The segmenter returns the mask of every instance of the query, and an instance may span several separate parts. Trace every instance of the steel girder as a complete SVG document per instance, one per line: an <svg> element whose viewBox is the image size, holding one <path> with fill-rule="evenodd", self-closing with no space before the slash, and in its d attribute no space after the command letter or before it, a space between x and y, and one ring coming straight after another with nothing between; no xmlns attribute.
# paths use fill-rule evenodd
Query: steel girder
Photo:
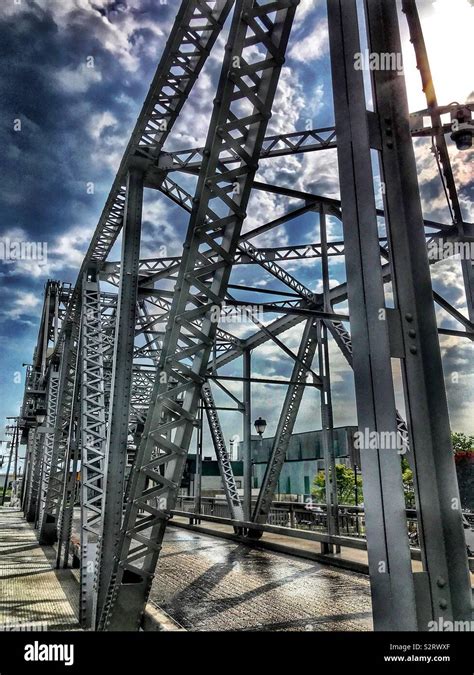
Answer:
<svg viewBox="0 0 474 675"><path fill-rule="evenodd" d="M340 0L328 0L331 61L333 77L341 195L344 211L343 225L346 244L353 252L346 261L353 341L353 358L359 427L380 433L397 431L397 424L390 361L392 355L401 359L409 421L410 445L415 458L427 472L422 480L431 472L430 485L440 490L431 501L431 513L427 519L431 529L425 555L437 551L431 560L433 575L425 562L423 573L413 575L407 538L399 454L394 451L361 449L368 545L375 628L389 630L426 629L426 621L446 610L448 615L466 618L468 600L467 571L459 512L454 512L447 500L447 492L453 499L457 490L450 447L448 420L419 195L403 78L390 73L374 73L374 93L375 113L367 113L362 74L353 68L353 56L360 48L355 2L345 2L343 10ZM387 193L385 204L396 307L392 322L381 321L380 310L385 307L370 152L369 122L379 125L381 142L379 148ZM369 0L365 5L370 49L401 52L395 4ZM449 522L452 528L449 537L456 554L449 561L443 548L447 534L444 524ZM404 348L395 350L391 338L397 320ZM445 471L442 489L435 472L442 465ZM421 523L423 518L420 499L418 511ZM418 499L424 488L417 483ZM431 425L437 429L436 436L431 433ZM450 588L448 582L450 574L454 585ZM399 194L407 196L401 203Z"/></svg>
<svg viewBox="0 0 474 675"><path fill-rule="evenodd" d="M336 135L334 126L325 128L293 132L291 133L267 136L264 140L260 154L260 159L334 148L336 147ZM185 171L189 169L199 169L202 162L204 148L194 148L192 149L161 153L158 162L158 167L167 171ZM221 160L223 164L239 163L240 157L230 148L229 155Z"/></svg>
<svg viewBox="0 0 474 675"><path fill-rule="evenodd" d="M38 527L41 535L47 528L45 520L46 512L45 507L51 471L54 443L55 434L58 411L59 383L59 373L53 362L49 368L49 372L47 378L47 414L45 422L46 427L43 433L41 479L40 494Z"/></svg>
<svg viewBox="0 0 474 675"><path fill-rule="evenodd" d="M41 474L41 438L36 429L30 431L29 443L31 442L29 469L29 476L27 485L27 489L25 493L25 517L28 522L35 522L37 510L37 505L39 497Z"/></svg>
<svg viewBox="0 0 474 675"><path fill-rule="evenodd" d="M74 396L76 389L77 363L79 347L79 321L76 321L66 327L61 339L62 345L59 372L58 412L56 420L50 468L47 484L44 487L44 500L42 526L39 534L41 542L47 544L55 543L57 537L57 528L60 506L63 493L63 484L66 478L66 463L74 422L73 418L74 402Z"/></svg>
<svg viewBox="0 0 474 675"><path fill-rule="evenodd" d="M378 312L385 304L378 246L377 222L370 155L370 140L362 74L348 62L360 48L356 3L351 0L343 4L338 0L328 0L328 15L336 123L338 134L338 157L342 204L344 211L343 223L346 246L351 247L351 256L346 260L347 282L351 315L353 358L359 428L379 432L396 432L396 415L390 361L390 349L387 322L380 320ZM396 630L417 629L415 591L411 571L411 560L406 527L399 454L375 449L367 452L360 450L365 493L365 507L374 622L376 629Z"/></svg>
<svg viewBox="0 0 474 675"><path fill-rule="evenodd" d="M58 522L58 539L57 546L56 567L68 567L74 508L76 495L77 476L80 456L80 445L78 437L80 433L80 424L74 421L79 420L80 414L79 377L76 381L74 398L75 400L72 417L72 427L70 430L70 438L68 446L65 467L65 478L63 482L63 491Z"/></svg>
<svg viewBox="0 0 474 675"><path fill-rule="evenodd" d="M323 385L320 400L323 454L325 471L325 482L327 525L328 535L339 535L337 483L333 428L334 428L330 371L327 328L323 321L318 321L317 326L317 335L319 370ZM332 553L332 545L324 545L322 549Z"/></svg>
<svg viewBox="0 0 474 675"><path fill-rule="evenodd" d="M322 128L268 136L264 140L260 157L262 159L337 148L336 128L332 127ZM182 171L195 170L200 167L204 148L193 148L179 151L161 153L157 162L158 167L166 171ZM421 128L414 126L412 130L412 136L431 136L439 130L447 133L451 130L449 125L443 125L434 120L431 127L422 124ZM425 116L430 116L430 108L426 111L419 111L410 114L410 118L417 121ZM238 158L230 151L229 156L223 159L223 163L229 164L237 162ZM407 9L410 4L416 8L414 1L404 2L404 11L409 14ZM430 105L438 110L437 102L433 101ZM411 11L410 24L414 19ZM421 36L421 27L416 30ZM465 106L473 109L471 104ZM416 32L412 28L412 35ZM425 76L424 83L428 81Z"/></svg>
<svg viewBox="0 0 474 675"><path fill-rule="evenodd" d="M212 439L224 488L226 498L232 518L233 520L242 521L244 517L242 505L235 481L231 462L225 441L210 384L205 381L201 390L203 403L205 408Z"/></svg>
<svg viewBox="0 0 474 675"><path fill-rule="evenodd" d="M106 420L104 366L103 367L102 313L100 291L95 272L92 268L85 276L82 283L82 311L80 356L81 360L81 568L80 591L80 621L84 628L95 628L95 621L97 605L96 591L98 551L101 544L104 483L104 462L106 446Z"/></svg>
<svg viewBox="0 0 474 675"><path fill-rule="evenodd" d="M442 617L457 620L472 620L472 598L458 486L452 448L450 427L434 304L430 284L429 264L424 243L422 214L413 147L409 141L408 106L404 78L395 78L379 71L374 74L374 99L383 141L380 152L382 178L386 181L385 209L388 225L395 301L402 326L404 354L401 360L411 450L414 463L417 509L420 527L424 577L415 578L415 587L419 582L426 592L423 598L417 598L418 623L421 629L426 629L428 621ZM400 53L401 47L395 3L386 6L381 0L366 0L367 25L370 39L375 51L380 50L383 42L388 51ZM407 197L402 203L400 193Z"/></svg>
<svg viewBox="0 0 474 675"><path fill-rule="evenodd" d="M143 192L143 172L135 167L130 169L127 179L127 188L122 245L122 259L120 283L117 305L110 399L104 465L104 475L105 491L103 503L103 516L100 523L100 558L98 566L98 587L97 610L99 617L105 602L108 581L111 576L118 544L120 528L122 522L129 425L129 416L132 384L138 286L138 266L140 246Z"/></svg>
<svg viewBox="0 0 474 675"><path fill-rule="evenodd" d="M121 538L119 560L115 569L102 627L112 630L128 627L137 630L156 564L167 519L175 501L190 440L201 387L217 326L209 317L213 306L222 304L262 144L295 12L295 3L288 1L272 2L261 5L255 0L239 0L236 5L206 146L205 157L200 173L167 333L160 360L161 376L156 381L152 405L138 452ZM240 166L229 172L219 161L232 147L241 157ZM203 254L209 247L220 254L226 264L216 270ZM160 500L159 508L152 507L149 500L156 497ZM202 325L198 330L193 323L196 317L202 317ZM208 296L206 303L199 299L196 293ZM177 405L177 396L182 397L182 405ZM184 346L190 338L194 346ZM165 467L164 477L159 470L161 466Z"/></svg>
<svg viewBox="0 0 474 675"><path fill-rule="evenodd" d="M34 442L35 431L34 428L29 428L27 436L27 441L23 474L21 485L21 508L26 518L31 482L31 470L33 461L35 440Z"/></svg>

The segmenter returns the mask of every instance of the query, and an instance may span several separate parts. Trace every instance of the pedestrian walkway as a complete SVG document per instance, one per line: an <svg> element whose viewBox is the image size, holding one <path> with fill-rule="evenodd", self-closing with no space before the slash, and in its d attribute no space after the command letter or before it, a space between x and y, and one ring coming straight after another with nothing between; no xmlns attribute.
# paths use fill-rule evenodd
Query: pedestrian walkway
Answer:
<svg viewBox="0 0 474 675"><path fill-rule="evenodd" d="M79 630L78 617L78 585L71 571L67 569L55 570L55 550L51 546L45 547L39 545L36 533L31 524L26 522L21 511L13 508L4 507L0 509L0 631L11 630Z"/></svg>

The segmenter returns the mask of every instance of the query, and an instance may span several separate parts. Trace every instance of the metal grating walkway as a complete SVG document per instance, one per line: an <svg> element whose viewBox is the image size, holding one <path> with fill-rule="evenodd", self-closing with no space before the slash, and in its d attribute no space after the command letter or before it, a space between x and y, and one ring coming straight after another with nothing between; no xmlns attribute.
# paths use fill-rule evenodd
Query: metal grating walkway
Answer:
<svg viewBox="0 0 474 675"><path fill-rule="evenodd" d="M0 508L0 630L79 630L77 610L78 585L70 569L55 570L55 552L53 547L40 547L33 526L25 521L20 510L8 508Z"/></svg>

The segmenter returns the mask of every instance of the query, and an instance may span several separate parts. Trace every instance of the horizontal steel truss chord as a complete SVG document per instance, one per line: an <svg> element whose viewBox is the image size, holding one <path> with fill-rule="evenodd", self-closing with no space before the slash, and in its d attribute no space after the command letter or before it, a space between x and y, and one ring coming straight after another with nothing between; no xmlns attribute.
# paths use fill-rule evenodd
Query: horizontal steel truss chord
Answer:
<svg viewBox="0 0 474 675"><path fill-rule="evenodd" d="M260 156L261 159L337 148L336 127L324 127L322 128L273 135L265 137ZM202 160L204 148L200 147L169 152L161 152L156 162L157 168L167 171L185 171L189 169L195 169L200 167ZM412 137L431 136L435 133L437 128L436 124L426 125L423 118L432 116L430 110L413 112L409 115L413 121ZM235 163L239 159L230 149L229 156L223 159L223 163ZM440 125L444 135L452 131L451 124ZM465 104L465 106L474 109L473 105Z"/></svg>
<svg viewBox="0 0 474 675"><path fill-rule="evenodd" d="M240 232L282 64L295 11L295 3L289 1L273 2L261 5L254 0L237 1L209 132L207 150L199 180L170 318L169 328L160 361L166 381L156 380L153 406L149 414L137 456L123 528L120 553L103 626L108 629L137 628L150 585L169 513L174 505L191 436L202 383L217 326L208 317L212 304L222 305L237 241ZM219 161L232 146L241 156L241 166L228 172ZM204 252L210 247L226 261L226 267L215 270L208 264ZM259 59L248 60L249 49L254 53L259 45L263 50ZM189 347L182 340L182 335L194 337L194 345ZM194 294L207 294L208 302L204 305ZM238 104L247 98L251 114ZM192 324L196 317L203 318L200 330ZM159 509L151 505L151 498L159 498ZM216 214L224 208L228 213L222 218ZM241 188L232 192L236 181ZM178 405L177 396L182 397L182 405ZM159 467L166 468L162 476ZM127 616L122 615L126 606Z"/></svg>
<svg viewBox="0 0 474 675"><path fill-rule="evenodd" d="M266 230L267 227L274 227L276 223L284 219L280 219L240 237L239 242L238 253L243 253L246 258L263 267L286 284L287 279L294 280L291 276L272 259L268 259L265 254L260 254L258 250L249 245L246 240L255 236L262 230ZM185 210L191 212L192 199L190 195L168 178L154 187L176 202ZM275 187L275 191L302 198L312 198L321 203L341 220L340 201L332 199L318 197L282 188ZM449 240L458 240L459 236L455 231L453 234L453 227L444 225L430 220L424 220L425 228L438 228L441 232L440 236ZM142 280L142 292L145 292L144 287L173 272L177 272L179 268L179 258L176 263L166 270L153 274L147 279ZM346 284L342 284L338 287L331 289L331 301L335 302L344 300L347 296L345 292ZM383 270L384 281L390 281L390 265L387 264ZM382 258L387 258L389 251L381 244L380 249ZM311 291L307 291L310 301L314 301L314 295ZM272 190L272 186L261 184L262 189ZM384 215L383 209L377 209L377 215ZM176 200L174 196L177 192L178 187L180 199ZM450 334L449 329L443 329L443 333ZM427 233L426 237L430 240L433 235ZM294 288L300 283L293 280ZM435 259L431 258L430 262L435 263ZM448 303L444 301L444 310ZM469 324L465 325L469 328L474 328ZM470 337L468 332L465 337ZM215 265L221 264L216 261ZM304 207L306 211L308 207ZM211 254L207 255L211 258Z"/></svg>

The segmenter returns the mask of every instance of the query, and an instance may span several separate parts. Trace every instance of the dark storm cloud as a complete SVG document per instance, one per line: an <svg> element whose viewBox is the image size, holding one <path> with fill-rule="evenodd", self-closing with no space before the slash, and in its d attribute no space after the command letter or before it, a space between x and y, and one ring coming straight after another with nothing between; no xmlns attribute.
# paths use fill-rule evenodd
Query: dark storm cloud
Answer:
<svg viewBox="0 0 474 675"><path fill-rule="evenodd" d="M2 151L0 158L0 204L1 214L0 237L17 235L30 241L47 241L49 248L49 263L53 263L53 275L74 283L77 268L70 253L75 242L64 243L62 252L54 253L58 238L74 228L88 232L96 224L116 170L109 158L111 153L120 158L145 96L175 10L174 3L166 4L144 1L131 7L124 3L109 3L104 14L96 2L82 8L75 2L25 2L17 6L0 7L0 140ZM21 394L12 384L14 373L23 360L28 360L35 342L40 309L33 305L33 297L41 298L45 279L26 264L19 266L0 262L0 340L3 364L1 369L2 415L14 412ZM113 122L102 129L94 127L94 120L100 120L101 115L108 115ZM122 53L117 50L113 30L120 31L124 47ZM94 194L88 194L87 183L94 183ZM150 25L152 19L159 29L152 31ZM136 60L137 68L128 62L132 57ZM94 68L87 68L92 56ZM97 161L103 152L104 164ZM21 130L14 130L20 120Z"/></svg>

